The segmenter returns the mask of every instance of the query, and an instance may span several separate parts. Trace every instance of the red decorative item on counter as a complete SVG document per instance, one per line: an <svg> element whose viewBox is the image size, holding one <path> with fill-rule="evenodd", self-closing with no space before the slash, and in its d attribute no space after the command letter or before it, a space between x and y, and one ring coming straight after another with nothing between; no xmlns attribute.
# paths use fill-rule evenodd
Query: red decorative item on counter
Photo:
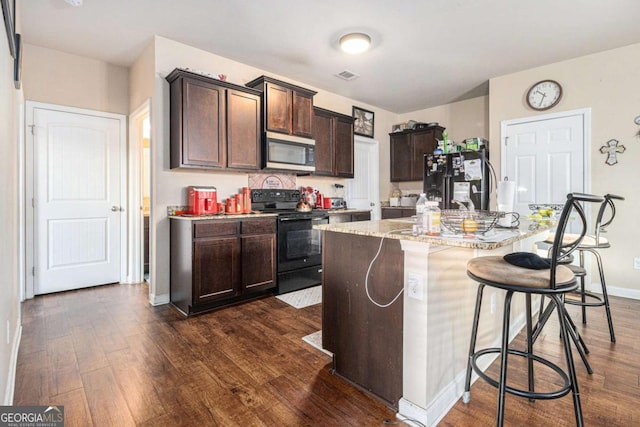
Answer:
<svg viewBox="0 0 640 427"><path fill-rule="evenodd" d="M248 187L243 187L242 189L243 205L243 213L251 213L252 210L251 205L251 194L250 196L251 189Z"/></svg>
<svg viewBox="0 0 640 427"><path fill-rule="evenodd" d="M196 215L209 215L218 213L217 193L215 187L210 187L188 186L188 199L189 213Z"/></svg>
<svg viewBox="0 0 640 427"><path fill-rule="evenodd" d="M331 209L331 198L329 197L324 197L323 202L323 208L326 209Z"/></svg>
<svg viewBox="0 0 640 427"><path fill-rule="evenodd" d="M226 203L226 213L231 214L235 213L235 206L236 208L235 200L235 196L230 196L232 197L227 198Z"/></svg>

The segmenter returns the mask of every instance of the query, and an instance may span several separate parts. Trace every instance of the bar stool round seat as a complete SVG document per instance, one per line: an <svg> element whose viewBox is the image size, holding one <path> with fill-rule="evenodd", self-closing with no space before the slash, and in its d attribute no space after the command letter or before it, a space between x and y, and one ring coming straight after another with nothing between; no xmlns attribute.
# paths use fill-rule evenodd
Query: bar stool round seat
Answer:
<svg viewBox="0 0 640 427"><path fill-rule="evenodd" d="M531 401L560 398L571 393L573 400L576 424L582 426L583 422L579 391L571 349L571 340L576 338L564 306L564 295L577 289L578 285L576 274L569 265L562 265L559 261L571 255L586 234L586 219L581 203L602 202L602 197L585 194L573 193L568 195L557 226L557 230L550 258L543 258L531 253L517 253L500 256L489 256L473 258L467 263L467 275L478 283L478 287L471 336L463 399L463 403L469 403L471 398L470 390L472 371L485 381L498 389L497 425L502 426L504 422L505 400L505 393L527 398ZM564 352L565 368L534 352L534 336L539 333L538 327L543 327L544 323L533 324L531 295L547 296L557 312L560 326L560 336ZM486 286L505 290L501 346L481 349L476 349L476 345L481 309L483 291ZM509 336L512 298L515 292L525 295L526 347L522 350L509 347ZM510 355L525 358L527 368L528 388L522 389L507 385L508 359ZM555 385L555 389L542 391L536 390L534 376L534 368L535 364L541 364L552 370L560 380L550 379L550 383ZM492 378L479 368L478 359L489 354L500 354L500 368L499 378ZM565 243L563 237L571 212L576 212L582 224L582 233Z"/></svg>

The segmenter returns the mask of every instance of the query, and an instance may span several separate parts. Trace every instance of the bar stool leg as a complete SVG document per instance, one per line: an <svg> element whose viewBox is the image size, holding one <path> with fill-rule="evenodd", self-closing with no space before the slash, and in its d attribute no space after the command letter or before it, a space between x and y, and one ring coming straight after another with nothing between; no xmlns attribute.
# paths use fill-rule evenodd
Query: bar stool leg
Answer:
<svg viewBox="0 0 640 427"><path fill-rule="evenodd" d="M513 291L507 291L505 298L504 309L502 334L501 357L501 361L499 385L499 389L497 415L497 426L502 427L504 423L505 397L506 391L507 371L508 351L511 303Z"/></svg>
<svg viewBox="0 0 640 427"><path fill-rule="evenodd" d="M605 280L604 272L601 257L597 251L593 250L589 252L591 252L595 256L597 263L598 267L603 298L609 329L611 342L616 342L612 319L608 296Z"/></svg>
<svg viewBox="0 0 640 427"><path fill-rule="evenodd" d="M470 386L472 371L472 358L475 351L476 341L481 307L484 284L479 284L477 293L475 310L470 342L469 356L465 381L465 390L463 394L463 403L469 403L470 399Z"/></svg>
<svg viewBox="0 0 640 427"><path fill-rule="evenodd" d="M531 357L533 354L533 340L532 338L533 334L532 317L531 298L531 294L527 292L525 301L526 305L526 323L527 341L526 345L527 361L528 381L529 391L532 392L534 391L534 385L533 358ZM530 397L529 400L530 402L534 402L536 400Z"/></svg>
<svg viewBox="0 0 640 427"><path fill-rule="evenodd" d="M557 295L551 295L550 297L555 302L558 313L560 326L563 338L563 343L567 366L568 374L571 384L574 409L576 420L576 425L579 427L583 427L583 420L580 399L578 386L569 339L568 327L569 328L567 319L568 317L563 303Z"/></svg>
<svg viewBox="0 0 640 427"><path fill-rule="evenodd" d="M580 285L581 289L580 291L581 299L581 303L582 323L585 324L587 323L586 318L586 306L585 301L586 303L585 286L585 276L580 276ZM579 250L579 257L580 267L584 268L584 251Z"/></svg>

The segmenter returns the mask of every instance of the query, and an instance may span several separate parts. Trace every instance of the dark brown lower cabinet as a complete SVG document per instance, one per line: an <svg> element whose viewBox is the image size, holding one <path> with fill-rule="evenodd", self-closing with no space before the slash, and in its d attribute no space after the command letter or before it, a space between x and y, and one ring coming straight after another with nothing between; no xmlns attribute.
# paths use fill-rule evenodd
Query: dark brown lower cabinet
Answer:
<svg viewBox="0 0 640 427"><path fill-rule="evenodd" d="M275 283L276 266L275 263L276 238L275 234L265 234L261 235L241 236L242 250L242 265L246 267L242 269L242 291L245 293L253 293L273 288Z"/></svg>
<svg viewBox="0 0 640 427"><path fill-rule="evenodd" d="M381 219L404 218L410 217L416 214L416 210L415 207L410 208L410 207L405 208L397 207L382 207L381 210Z"/></svg>
<svg viewBox="0 0 640 427"><path fill-rule="evenodd" d="M276 220L274 216L269 218L228 220L203 220L171 219L171 303L181 311L188 315L235 303L270 292L276 286Z"/></svg>
<svg viewBox="0 0 640 427"><path fill-rule="evenodd" d="M204 304L210 302L235 296L239 294L240 266L240 238L233 236L225 237L193 239L193 296L195 305Z"/></svg>
<svg viewBox="0 0 640 427"><path fill-rule="evenodd" d="M371 212L354 212L352 213L329 213L329 223L332 224L349 222L364 221L369 221L371 218Z"/></svg>

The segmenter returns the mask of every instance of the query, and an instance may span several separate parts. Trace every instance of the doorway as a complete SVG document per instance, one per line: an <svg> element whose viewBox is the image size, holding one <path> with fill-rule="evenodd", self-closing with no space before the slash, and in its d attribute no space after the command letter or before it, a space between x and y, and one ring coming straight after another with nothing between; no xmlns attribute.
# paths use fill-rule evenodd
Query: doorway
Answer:
<svg viewBox="0 0 640 427"><path fill-rule="evenodd" d="M379 188L379 145L378 141L366 138L355 136L354 141L354 178L346 180L346 190L347 206L350 208L371 210L371 220L379 220L381 216Z"/></svg>
<svg viewBox="0 0 640 427"><path fill-rule="evenodd" d="M129 188L130 192L130 203L132 210L129 220L131 232L129 238L129 245L131 253L131 266L129 274L130 281L134 283L145 281L150 283L150 233L151 211L150 207L151 193L151 172L150 167L151 143L150 103L148 99L129 116L129 163L131 180Z"/></svg>
<svg viewBox="0 0 640 427"><path fill-rule="evenodd" d="M126 166L126 117L118 114L26 101L26 167L25 174L27 208L26 235L27 268L26 297L43 294L123 281L126 275Z"/></svg>
<svg viewBox="0 0 640 427"><path fill-rule="evenodd" d="M571 192L588 192L590 188L590 109L577 110L506 121L501 123L501 177L516 182L516 195L513 209L522 215L530 214L529 204L564 204L567 194Z"/></svg>

